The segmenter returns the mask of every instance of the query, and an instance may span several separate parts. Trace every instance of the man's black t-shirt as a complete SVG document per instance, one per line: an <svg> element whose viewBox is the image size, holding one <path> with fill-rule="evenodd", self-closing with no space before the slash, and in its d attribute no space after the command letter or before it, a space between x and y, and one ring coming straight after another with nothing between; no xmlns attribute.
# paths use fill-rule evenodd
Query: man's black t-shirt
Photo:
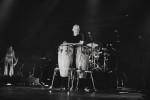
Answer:
<svg viewBox="0 0 150 100"><path fill-rule="evenodd" d="M84 38L82 34L78 34L80 35L74 36L72 35L68 37L68 40L67 38L66 42L71 43L79 43L80 41L84 41Z"/></svg>
<svg viewBox="0 0 150 100"><path fill-rule="evenodd" d="M80 41L84 41L84 38L83 34L77 34L79 35L75 36L72 35L67 38L66 42L71 43L79 43ZM74 45L73 48L74 49L73 52L73 64L72 64L75 69L76 67L76 59L75 61L76 57L76 47L78 47Z"/></svg>

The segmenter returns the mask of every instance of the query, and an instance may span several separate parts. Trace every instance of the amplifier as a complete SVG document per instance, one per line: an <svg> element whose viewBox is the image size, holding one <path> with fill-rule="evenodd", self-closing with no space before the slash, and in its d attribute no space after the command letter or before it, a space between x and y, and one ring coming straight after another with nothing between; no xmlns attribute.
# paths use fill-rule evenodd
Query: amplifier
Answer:
<svg viewBox="0 0 150 100"><path fill-rule="evenodd" d="M34 85L40 85L39 80L39 78L30 77L28 78L27 79L27 84Z"/></svg>

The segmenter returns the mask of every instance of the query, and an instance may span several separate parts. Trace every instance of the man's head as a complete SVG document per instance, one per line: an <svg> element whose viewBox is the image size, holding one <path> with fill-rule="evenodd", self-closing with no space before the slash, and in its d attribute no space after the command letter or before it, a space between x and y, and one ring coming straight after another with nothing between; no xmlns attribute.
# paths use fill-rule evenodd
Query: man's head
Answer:
<svg viewBox="0 0 150 100"><path fill-rule="evenodd" d="M13 50L13 47L11 46L10 45L9 50Z"/></svg>
<svg viewBox="0 0 150 100"><path fill-rule="evenodd" d="M80 29L79 25L75 24L73 27L72 32L73 30L74 36L77 36L79 33Z"/></svg>

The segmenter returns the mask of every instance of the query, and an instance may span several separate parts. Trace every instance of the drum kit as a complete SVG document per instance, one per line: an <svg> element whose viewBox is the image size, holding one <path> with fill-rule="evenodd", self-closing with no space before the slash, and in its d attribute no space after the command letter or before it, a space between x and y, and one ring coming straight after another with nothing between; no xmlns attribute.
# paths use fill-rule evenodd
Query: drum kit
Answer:
<svg viewBox="0 0 150 100"><path fill-rule="evenodd" d="M110 54L106 51L109 49L105 48L103 48L102 49L101 44L96 43L92 42L94 43L89 43L86 45L81 45L72 43L62 44L59 46L58 51L58 66L60 70L60 74L62 77L66 77L68 75L68 71L71 66L72 68L73 58L73 52L74 54L73 49L75 44L76 46L76 50L75 48L76 52L75 51L76 59L75 60L76 64L76 68L80 70L92 70L96 69L104 72L108 69L107 64L108 57ZM102 64L100 64L99 61L100 56L103 56L104 57L102 62L104 63Z"/></svg>
<svg viewBox="0 0 150 100"><path fill-rule="evenodd" d="M103 72L107 72L108 69L109 71L108 64L108 58L110 55L108 51L108 48L103 48L102 44L93 42L85 45L82 45L78 43L62 43L58 48L58 67L55 68L54 71L51 87L52 89L53 85L53 82L57 71L59 70L61 78L62 77L66 77L70 78L68 80L72 79L71 80L72 84L71 86L72 86L71 88L73 88L73 85L74 79L77 78L77 82L79 78L86 78L88 72L89 73L91 74L91 78L93 83L93 88L95 88L92 73L94 70ZM77 73L75 74L74 75L74 70ZM102 61L100 61L101 59L99 58L103 58ZM71 81L68 81L68 85L70 82ZM67 86L70 87L70 85Z"/></svg>

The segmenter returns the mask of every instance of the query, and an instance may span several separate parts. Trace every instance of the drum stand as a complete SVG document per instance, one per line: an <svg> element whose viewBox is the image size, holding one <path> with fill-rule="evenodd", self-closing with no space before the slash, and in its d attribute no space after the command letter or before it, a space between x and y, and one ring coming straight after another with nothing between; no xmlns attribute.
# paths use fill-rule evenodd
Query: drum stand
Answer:
<svg viewBox="0 0 150 100"><path fill-rule="evenodd" d="M90 78L91 78L94 91L97 91L95 87L93 76L92 71L84 71L84 73L90 74ZM78 91L79 78L79 74L78 76L79 70L77 70L77 83L76 88Z"/></svg>
<svg viewBox="0 0 150 100"><path fill-rule="evenodd" d="M73 73L75 69L73 68L71 68L67 71L69 71L68 80L68 90L70 88L71 91L73 88L74 77ZM52 89L53 87L54 82L55 78L56 75L59 70L59 68L57 66L54 70L54 72L51 85L49 88ZM71 85L71 89L70 86L70 81L72 78Z"/></svg>
<svg viewBox="0 0 150 100"><path fill-rule="evenodd" d="M76 70L75 68L71 68L70 71L69 80L72 79L72 82L70 90L72 91L74 86L73 85L75 77L75 74L72 72L76 72L77 78L76 90L78 90L79 80L79 72L80 72L82 71L80 70ZM83 73L85 73L90 74L90 78L91 78L94 91L97 91L95 87L93 76L92 71L90 71L86 70L86 71L81 72ZM92 65L94 62L94 67L95 65L95 60L93 54L92 57ZM93 53L95 49L92 47L92 51ZM70 81L68 81L68 83L69 85ZM68 87L69 87L70 86L68 86Z"/></svg>
<svg viewBox="0 0 150 100"><path fill-rule="evenodd" d="M95 67L95 63L96 65L95 60L95 48L92 47L92 61L94 69Z"/></svg>
<svg viewBox="0 0 150 100"><path fill-rule="evenodd" d="M68 79L69 77L68 82L68 87L70 90L71 92L73 89L74 85L73 85L75 77L74 73L75 75L74 71L75 72L76 69L74 68L70 68L69 73ZM71 89L70 86L70 79L71 81Z"/></svg>
<svg viewBox="0 0 150 100"><path fill-rule="evenodd" d="M104 72L108 69L107 66L107 58L108 54L106 53L107 49L105 48L103 48L104 54L104 61L103 68L101 68L105 71Z"/></svg>
<svg viewBox="0 0 150 100"><path fill-rule="evenodd" d="M52 81L51 86L48 88L52 89L53 87L53 85L56 74L59 70L60 69L56 67L54 70Z"/></svg>
<svg viewBox="0 0 150 100"><path fill-rule="evenodd" d="M91 47L91 63L89 63L90 67L90 68L95 69L97 67L96 63L95 54L96 50L95 52L95 48Z"/></svg>
<svg viewBox="0 0 150 100"><path fill-rule="evenodd" d="M77 75L77 79L76 90L78 90L79 80L80 78L79 73L81 72L84 74L90 74L90 78L91 78L94 91L97 91L95 87L93 76L92 71L86 70L82 72L83 71L81 70L76 70ZM94 59L95 54L93 54L94 51L95 53L95 47L94 49L92 45L91 52L92 50L92 62L91 60L92 64L91 66L95 68L95 57ZM86 77L85 78L86 80Z"/></svg>
<svg viewBox="0 0 150 100"><path fill-rule="evenodd" d="M120 44L119 35L116 35L117 38L116 43L117 46L116 51L116 69L115 67L116 75L116 88L119 89L123 89L124 87L124 83L126 80L127 82L127 77L124 72L122 72L118 70L118 63L119 57L118 59L119 55L119 46L120 46L119 42ZM125 77L125 81L121 78L121 86L119 86L119 76L120 76L124 76ZM119 71L120 73L120 75L119 75Z"/></svg>
<svg viewBox="0 0 150 100"><path fill-rule="evenodd" d="M95 60L95 54L93 54L93 51L95 53L95 51L94 42L92 37L89 31L88 35L89 33L89 37L91 40L91 42L93 42L91 46L92 48L91 49L92 59L91 63L92 62L93 67L94 69L96 65ZM97 91L95 87L93 76L92 71L85 71L85 73L89 73L91 77L94 91ZM79 78L78 76L77 83L77 89L78 87L79 82ZM93 66L93 64L94 64L94 65Z"/></svg>
<svg viewBox="0 0 150 100"><path fill-rule="evenodd" d="M90 39L91 39L92 44L91 45L91 51L92 57L92 61L91 61L94 68L95 68L95 58L94 60L95 53L93 56L93 52L95 52L94 43L93 39L90 32L88 34Z"/></svg>

